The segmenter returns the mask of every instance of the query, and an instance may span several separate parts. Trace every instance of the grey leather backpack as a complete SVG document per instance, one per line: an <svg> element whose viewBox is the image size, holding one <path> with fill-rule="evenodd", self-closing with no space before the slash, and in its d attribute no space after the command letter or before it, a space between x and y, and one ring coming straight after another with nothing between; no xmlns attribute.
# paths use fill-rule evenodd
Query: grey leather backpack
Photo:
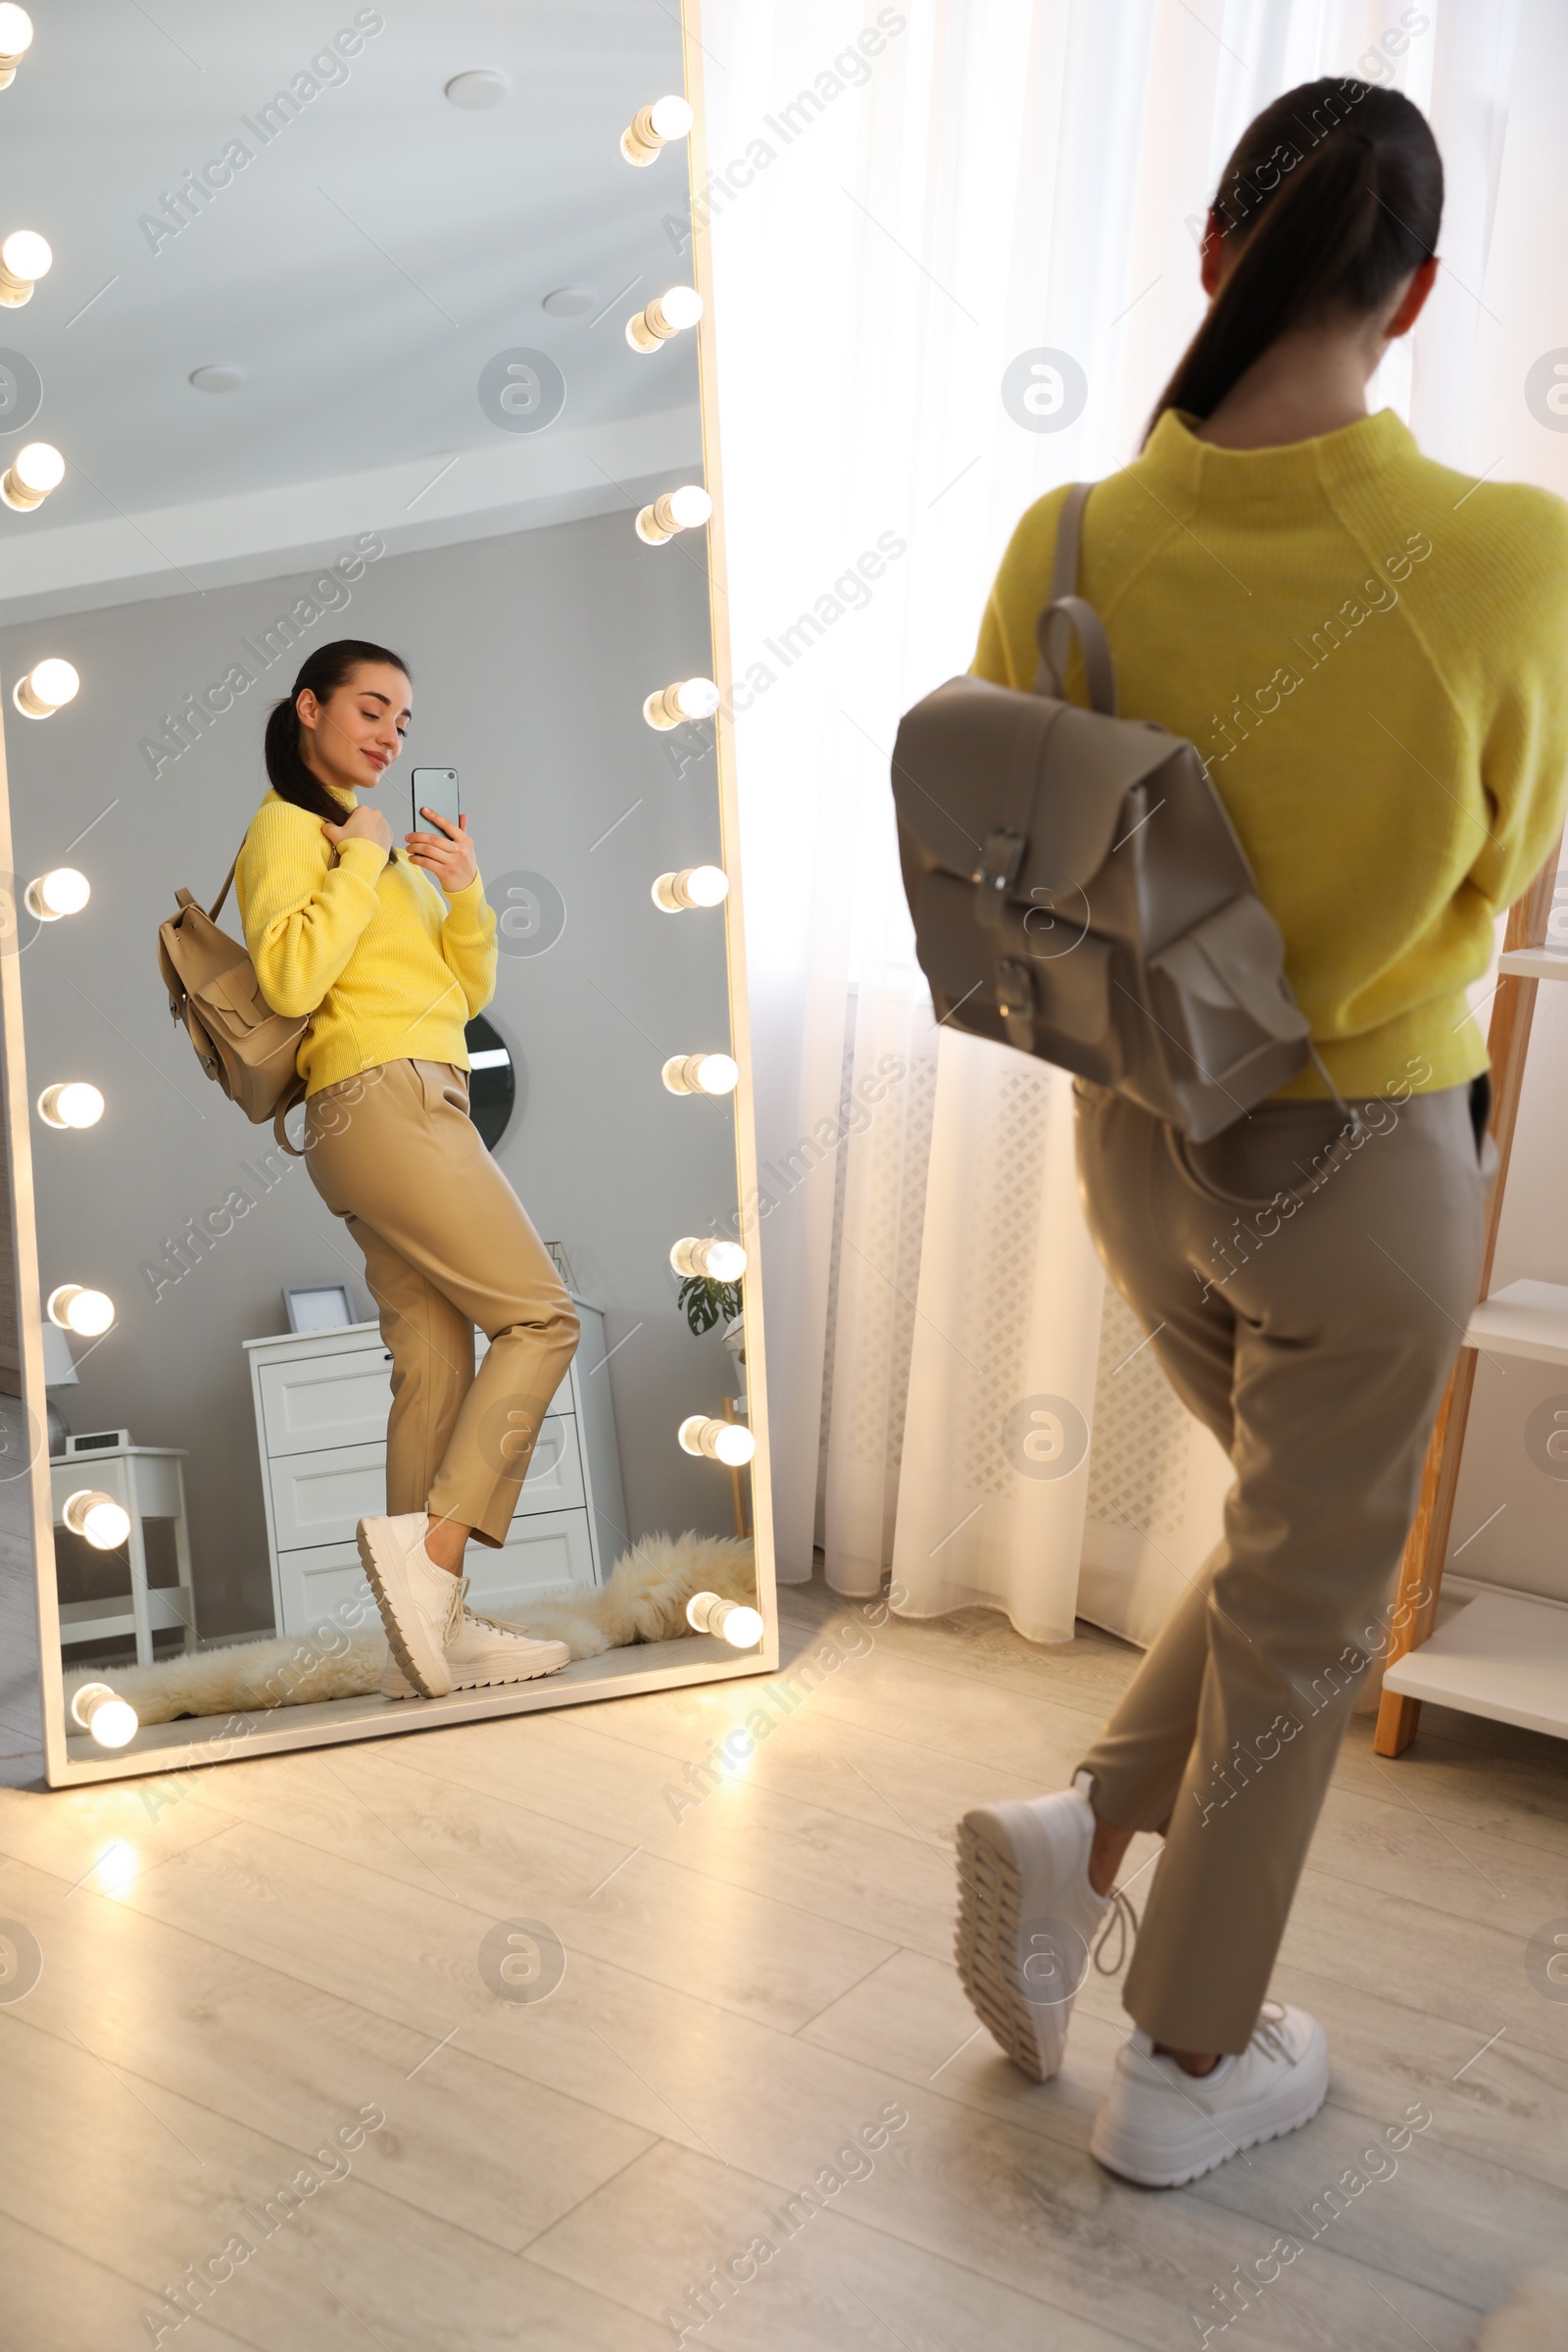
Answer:
<svg viewBox="0 0 1568 2352"><path fill-rule="evenodd" d="M1152 721L1118 717L1111 657L1100 615L1075 593L1082 515L1091 485L1070 491L1058 524L1050 601L1039 619L1040 665L1032 694L960 675L929 694L902 718L892 767L903 874L920 957L940 1021L1010 1045L1126 1096L1198 1143L1222 1131L1314 1060L1307 1023L1284 976L1282 936L1260 899L1245 853L1195 746ZM1061 679L1071 635L1080 647L1092 708L1065 701Z"/></svg>

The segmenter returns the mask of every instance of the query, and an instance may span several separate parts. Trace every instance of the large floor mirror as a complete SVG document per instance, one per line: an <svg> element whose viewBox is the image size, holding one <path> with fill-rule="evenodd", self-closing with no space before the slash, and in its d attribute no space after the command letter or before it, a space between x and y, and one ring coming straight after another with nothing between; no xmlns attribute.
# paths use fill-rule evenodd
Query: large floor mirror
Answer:
<svg viewBox="0 0 1568 2352"><path fill-rule="evenodd" d="M0 104L0 666L9 808L4 1027L19 1343L0 1382L9 1465L30 1497L36 1616L7 1604L6 1703L36 1676L48 1781L57 1786L752 1672L776 1661L759 1340L740 1206L754 1178L721 597L705 251L689 194L701 148L700 45L663 0L538 0L524 11L457 0L410 16L367 7L139 11L88 0L43 18ZM345 638L398 651L413 684L406 737L373 791L394 842L461 809L498 925L494 995L464 1021L472 1124L520 1200L578 1319L578 1345L541 1413L511 1525L466 1553L469 1606L564 1648L552 1672L438 1696L389 1694L383 1627L355 1533L384 1509L393 1351L354 1235L296 1155L205 1071L159 968L159 930L182 902L210 911L268 786L264 731L310 655ZM244 937L233 892L217 924Z"/></svg>

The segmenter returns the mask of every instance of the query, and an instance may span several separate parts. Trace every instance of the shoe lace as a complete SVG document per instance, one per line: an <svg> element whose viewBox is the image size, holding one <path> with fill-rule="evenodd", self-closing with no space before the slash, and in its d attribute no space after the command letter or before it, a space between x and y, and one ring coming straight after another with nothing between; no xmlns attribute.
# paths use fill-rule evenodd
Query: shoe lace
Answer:
<svg viewBox="0 0 1568 2352"><path fill-rule="evenodd" d="M465 1576L454 1580L457 1589L450 1603L443 1640L448 1642L454 1639L464 1620L519 1642L531 1640L523 1628L492 1618L467 1606L466 1601L469 1580Z"/></svg>
<svg viewBox="0 0 1568 2352"><path fill-rule="evenodd" d="M1097 1970L1103 1975L1112 1976L1119 1972L1127 1955L1131 1938L1136 1936L1139 1926L1138 1914L1129 1897L1120 1888L1111 1890L1109 1909L1093 1948L1093 1957ZM1114 1931L1116 1935L1116 1954L1112 1961L1102 1956Z"/></svg>
<svg viewBox="0 0 1568 2352"><path fill-rule="evenodd" d="M1269 2000L1264 2003L1256 2026L1250 2038L1271 2059L1290 2059L1294 2055L1284 2028L1285 2006L1277 2000Z"/></svg>

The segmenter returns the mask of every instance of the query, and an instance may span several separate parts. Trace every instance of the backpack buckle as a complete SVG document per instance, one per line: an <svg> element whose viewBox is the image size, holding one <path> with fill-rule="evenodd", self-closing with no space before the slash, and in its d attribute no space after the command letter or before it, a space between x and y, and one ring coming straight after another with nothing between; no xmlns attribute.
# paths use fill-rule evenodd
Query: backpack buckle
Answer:
<svg viewBox="0 0 1568 2352"><path fill-rule="evenodd" d="M1034 1001L1033 976L1027 964L1011 958L1003 958L994 965L993 993L1009 1043L1020 1050L1031 1053L1034 1045Z"/></svg>
<svg viewBox="0 0 1568 2352"><path fill-rule="evenodd" d="M1000 897L1007 891L1015 881L1027 843L1024 835L1006 828L998 828L989 833L981 850L979 861L970 877L972 884L985 888Z"/></svg>

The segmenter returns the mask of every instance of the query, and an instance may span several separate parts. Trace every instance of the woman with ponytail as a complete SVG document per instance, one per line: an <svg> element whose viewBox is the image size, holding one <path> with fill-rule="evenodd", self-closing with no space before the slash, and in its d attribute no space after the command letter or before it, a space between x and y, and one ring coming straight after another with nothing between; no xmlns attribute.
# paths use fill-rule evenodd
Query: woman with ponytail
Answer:
<svg viewBox="0 0 1568 2352"><path fill-rule="evenodd" d="M1114 1914L1137 1926L1113 1880L1134 1833L1164 1838L1122 1997L1136 2029L1119 2055L1090 2144L1108 2169L1150 2186L1175 2185L1312 2117L1328 2087L1327 2038L1314 2018L1267 1998L1271 1974L1350 1707L1387 1640L1383 1611L1416 1504L1428 1440L1478 1285L1493 1147L1487 1050L1465 996L1490 965L1495 919L1555 852L1568 765L1568 509L1543 490L1467 477L1427 460L1392 410L1368 414L1364 389L1391 343L1414 324L1435 279L1444 174L1428 124L1406 98L1356 80L1325 80L1287 92L1252 122L1223 172L1201 249L1207 314L1157 403L1140 455L1088 499L1077 587L1104 621L1124 711L1198 745L1285 941L1287 969L1320 1060L1214 1141L1195 1149L1121 1095L1075 1082L1080 1190L1098 1251L1177 1393L1226 1448L1235 1468L1220 1543L1157 1638L1065 1791L973 1811L961 1827L958 1962L975 2009L1019 2066L1043 2081L1060 2066L1072 1995ZM982 624L975 672L1017 690L1032 685L1063 489L1028 511L1008 547Z"/></svg>
<svg viewBox="0 0 1568 2352"><path fill-rule="evenodd" d="M395 848L388 819L363 801L400 755L413 708L408 664L382 646L346 639L314 652L267 723L264 754L271 786L250 825L235 875L247 945L266 1000L278 1013L312 1016L297 1058L306 1089L306 1155L316 1188L359 1245L393 1368L387 1446L387 1515L360 1521L358 1545L388 1635L387 1697L427 1696L530 1678L567 1663L563 1643L533 1642L466 1608L462 1561L469 1537L494 1548L505 1542L540 1424L575 1351L579 1321L546 1250L467 1115L466 1023L493 995L497 935L466 826L422 809L436 830L409 832ZM474 1325L491 1343L475 1376Z"/></svg>

